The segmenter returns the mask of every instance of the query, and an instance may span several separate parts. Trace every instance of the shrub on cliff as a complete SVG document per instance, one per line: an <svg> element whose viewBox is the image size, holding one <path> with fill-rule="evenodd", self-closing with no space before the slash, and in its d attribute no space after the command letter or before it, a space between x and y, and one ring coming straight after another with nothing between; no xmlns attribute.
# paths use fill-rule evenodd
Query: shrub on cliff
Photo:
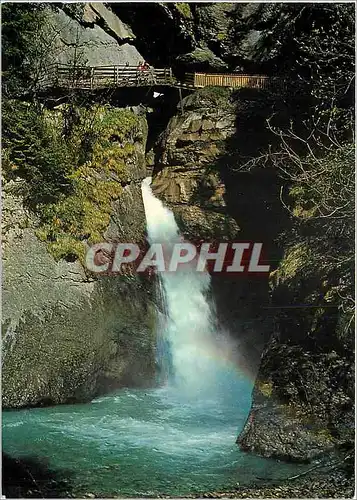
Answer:
<svg viewBox="0 0 357 500"><path fill-rule="evenodd" d="M290 288L300 289L305 296L299 300L307 299L309 286L312 292L312 285L305 285L313 274L320 284L314 284L316 294L323 298L322 305L328 297L329 306L335 305L339 312L335 325L337 329L328 329L332 335L342 330L338 325L344 324L344 338L351 337L354 317L353 278L354 246L354 102L353 95L354 63L354 6L346 4L302 5L274 5L271 15L276 21L264 41L276 54L276 61L286 58L284 69L288 77L300 80L299 91L313 97L309 107L291 116L290 123L273 126L278 121L279 113L267 121L272 138L279 139L273 149L246 163L245 168L260 164L273 165L288 185L288 192L282 190L281 199L291 215L293 223L293 231L288 235L289 247L286 251L285 260L296 246L305 247L312 252L313 259L306 257L297 277L290 277ZM293 79L291 86L293 92L295 83ZM309 270L313 262L313 271ZM320 283L325 283L321 290Z"/></svg>
<svg viewBox="0 0 357 500"><path fill-rule="evenodd" d="M129 110L112 108L108 106L95 105L87 108L76 108L77 120L71 129L67 139L71 151L73 162L68 178L73 188L72 193L62 196L54 203L43 205L40 210L42 225L37 233L40 238L48 243L49 250L56 259L64 258L72 260L78 258L83 259L86 251L86 242L93 244L103 239L103 235L109 224L113 208L112 203L122 194L122 183L130 180L128 165L137 163L135 143L143 138L143 124L141 119ZM63 109L64 115L69 110Z"/></svg>
<svg viewBox="0 0 357 500"><path fill-rule="evenodd" d="M275 162L281 173L290 183L288 197L282 197L282 201L290 212L294 223L294 232L290 236L290 244L305 244L312 255L306 254L299 275L290 280L287 286L291 288L300 287L305 294L310 292L302 283L311 281L311 276L315 277L315 297L310 298L312 303L328 307L335 306L338 311L336 329L331 331L332 335L336 334L341 341L351 342L353 335L354 309L354 173L354 144L347 142L343 144L333 144L332 148L320 156L312 151L305 156L299 156L292 149L285 146L284 153L275 157ZM289 248L278 272L282 270L292 248ZM328 308L321 316L328 316Z"/></svg>
<svg viewBox="0 0 357 500"><path fill-rule="evenodd" d="M30 207L34 208L40 204L55 202L63 193L68 194L72 189L72 181L67 177L72 168L70 150L67 144L55 130L53 126L46 120L43 108L38 104L9 100L3 102L2 112L4 160L4 173L8 178L21 177L27 181L27 190L25 194L25 200Z"/></svg>
<svg viewBox="0 0 357 500"><path fill-rule="evenodd" d="M228 109L232 108L230 101L232 95L232 91L228 87L207 86L187 96L184 100L184 108L187 110L193 110L198 107L202 107Z"/></svg>
<svg viewBox="0 0 357 500"><path fill-rule="evenodd" d="M28 91L35 86L37 76L35 68L37 68L39 59L43 59L45 55L43 40L40 40L44 21L44 5L39 3L6 3L1 6L2 16L2 59L3 81L3 89L6 95L12 95Z"/></svg>

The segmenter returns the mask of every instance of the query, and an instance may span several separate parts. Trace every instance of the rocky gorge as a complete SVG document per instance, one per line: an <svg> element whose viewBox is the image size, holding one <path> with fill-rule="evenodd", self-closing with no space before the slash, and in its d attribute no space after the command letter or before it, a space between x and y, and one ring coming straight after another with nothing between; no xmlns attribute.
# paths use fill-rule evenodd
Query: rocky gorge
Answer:
<svg viewBox="0 0 357 500"><path fill-rule="evenodd" d="M2 399L5 410L87 402L124 387L147 388L156 386L155 330L158 303L155 279L127 272L120 276L95 276L83 265L88 247L100 241L146 243L145 213L140 188L141 181L151 174L153 193L172 210L183 237L191 241L262 241L271 270L269 277L213 275L211 283L218 321L239 352L239 362L254 380L251 409L236 444L247 453L284 461L342 464L337 472L351 485L351 460L354 438L354 355L351 250L351 212L324 226L329 214L340 209L328 199L319 200L322 192L332 192L333 201L341 197L350 208L351 186L335 187L334 178L349 178L353 164L346 117L353 104L347 90L335 97L334 130L342 130L335 148L321 158L332 168L316 179L308 176L310 161L312 173L319 172L321 157L296 148L304 163L298 164L304 175L303 180L294 170L296 144L314 106L318 110L320 81L305 60L316 56L306 50L307 37L314 36L318 47L335 16L343 18L335 36L350 40L351 11L318 11L318 7L285 7L279 4L179 3L129 4L78 3L53 5L24 13L41 29L19 65L32 75L32 86L19 82L15 59L10 51L5 68L6 86L3 133L3 332ZM273 91L212 87L184 91L181 102L176 89L168 88L156 99L152 90L119 90L87 95L50 93L46 71L54 63L94 66L124 64L135 66L144 59L154 66L171 66L178 77L188 71L230 72L239 68L294 80L296 69L287 56L292 49L305 63L306 87ZM11 48L13 20L23 23L21 6L13 11L3 8L5 44ZM329 187L318 183L318 194L310 189L321 178L330 181ZM290 121L296 120L295 136L290 136ZM33 35L30 25L23 27L24 37ZM329 494L338 495L339 479ZM26 130L35 131L36 140Z"/></svg>

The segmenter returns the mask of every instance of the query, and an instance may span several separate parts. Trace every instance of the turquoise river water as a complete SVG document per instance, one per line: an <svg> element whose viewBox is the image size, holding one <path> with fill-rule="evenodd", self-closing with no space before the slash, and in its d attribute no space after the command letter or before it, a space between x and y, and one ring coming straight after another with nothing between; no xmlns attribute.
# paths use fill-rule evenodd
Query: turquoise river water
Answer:
<svg viewBox="0 0 357 500"><path fill-rule="evenodd" d="M126 496L185 495L192 493L223 490L264 480L284 478L295 473L299 467L257 457L240 451L235 442L249 413L253 381L240 368L232 355L234 347L228 337L217 330L214 309L209 299L210 277L207 272L195 273L189 264L174 273L161 273L158 280L162 302L158 316L157 341L157 362L161 368L158 374L158 387L144 390L129 388L94 400L87 404L69 405L4 412L2 419L3 451L14 457L31 457L46 463L51 470L65 472L77 496L90 493L100 496ZM150 243L164 244L166 253L181 239L174 215L151 193L150 178L142 186L147 223L148 239Z"/></svg>
<svg viewBox="0 0 357 500"><path fill-rule="evenodd" d="M237 384L231 388L229 397L222 394L211 398L183 398L173 389L163 388L151 390L123 390L113 395L94 400L89 404L71 405L3 412L3 450L15 457L33 456L46 461L52 470L66 471L78 494L88 492L105 496L147 496L160 494L183 495L190 493L226 489L237 485L258 482L257 478L277 479L286 477L296 472L296 466L280 463L241 452L235 442L237 435L243 424L249 408L249 384L237 376Z"/></svg>

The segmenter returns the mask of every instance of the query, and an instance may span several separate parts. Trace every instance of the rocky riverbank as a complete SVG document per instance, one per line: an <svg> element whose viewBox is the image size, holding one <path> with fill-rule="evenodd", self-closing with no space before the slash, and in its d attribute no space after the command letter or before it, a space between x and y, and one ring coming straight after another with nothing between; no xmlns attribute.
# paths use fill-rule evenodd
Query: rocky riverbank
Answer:
<svg viewBox="0 0 357 500"><path fill-rule="evenodd" d="M235 490L203 492L182 497L183 498L311 498L353 498L355 490L353 472L353 459L349 453L342 458L333 460L324 466L322 464L313 466L305 472L301 473L278 482L269 482L262 480L251 486L237 486ZM70 478L61 476L49 470L44 466L32 460L25 460L13 459L5 455L3 459L3 494L10 498L76 498ZM82 492L80 496L84 498L102 498L89 492ZM174 498L166 495L160 495L154 498ZM111 498L124 498L115 495Z"/></svg>
<svg viewBox="0 0 357 500"><path fill-rule="evenodd" d="M293 476L281 482L272 484L266 483L249 487L238 487L234 490L221 492L214 492L204 493L198 496L190 496L190 498L287 498L291 499L298 498L353 498L355 493L355 488L353 475L353 464L348 467L344 467L340 460L330 465L323 468L321 467L318 472L313 466L310 473Z"/></svg>

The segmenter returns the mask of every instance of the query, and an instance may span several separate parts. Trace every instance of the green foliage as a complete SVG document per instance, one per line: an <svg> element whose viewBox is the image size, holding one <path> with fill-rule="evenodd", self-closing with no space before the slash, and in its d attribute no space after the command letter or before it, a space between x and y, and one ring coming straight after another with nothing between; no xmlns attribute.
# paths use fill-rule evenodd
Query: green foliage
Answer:
<svg viewBox="0 0 357 500"><path fill-rule="evenodd" d="M18 176L26 180L28 189L24 199L32 209L40 204L54 202L63 193L71 193L71 181L67 178L72 168L70 151L65 141L59 136L51 125L46 121L43 109L38 105L12 100L4 100L2 109L3 120L4 174L9 178Z"/></svg>
<svg viewBox="0 0 357 500"><path fill-rule="evenodd" d="M300 274L300 276L305 266L311 262L311 251L306 243L297 243L291 247L286 251L278 269L272 272L270 276L272 282L275 287L279 285L290 281Z"/></svg>
<svg viewBox="0 0 357 500"><path fill-rule="evenodd" d="M231 108L230 98L233 92L229 88L225 87L212 86L208 86L198 90L190 96L185 100L185 109L194 109L198 106L217 107L221 109Z"/></svg>
<svg viewBox="0 0 357 500"><path fill-rule="evenodd" d="M354 210L354 149L353 144L347 143L326 153L321 159L310 153L306 158L295 158L295 168L289 170L290 178L295 182L289 192L294 204L293 211L295 217L310 218L320 218L320 224L326 225L326 231L332 231L335 225L335 231L341 238L341 232L347 231L348 226L339 224L341 220L345 223L353 220ZM325 217L329 222L324 224Z"/></svg>
<svg viewBox="0 0 357 500"><path fill-rule="evenodd" d="M281 295L286 301L286 294L290 293L295 301L315 305L306 328L308 336L318 338L323 335L324 341L328 339L338 341L343 345L350 346L353 340L353 333L355 313L354 300L354 149L352 144L347 143L329 151L323 157L318 158L312 154L304 158L292 156L290 166L285 157L284 172L288 172L291 181L289 210L292 216L293 230L289 235L289 245L278 268L272 275L272 285L275 297ZM335 317L330 314L331 308L335 308ZM304 321L309 318L306 311Z"/></svg>
<svg viewBox="0 0 357 500"><path fill-rule="evenodd" d="M26 181L23 194L25 203L40 216L41 224L37 231L39 238L48 243L49 249L55 258L84 259L86 246L86 242L94 243L102 240L105 231L109 224L112 211L112 202L117 199L122 191L122 183L128 180L127 162L136 163L135 142L143 138L143 120L129 110L97 105L79 108L73 104L68 104L50 112L38 104L5 99L3 106L3 170L7 179L19 177Z"/></svg>
<svg viewBox="0 0 357 500"><path fill-rule="evenodd" d="M72 131L70 144L76 167L68 176L73 186L73 194L63 197L55 203L41 207L41 215L43 223L37 234L43 240L48 242L49 249L56 259L63 258L78 258L83 260L85 255L86 243L92 244L101 241L104 233L109 224L112 211L112 202L118 198L122 191L121 183L127 179L126 164L135 153L134 142L142 136L142 124L140 118L127 110L98 106L90 108L77 110L78 120ZM79 162L83 156L83 137L90 137L91 141L85 144L86 154L90 150L89 158L83 163Z"/></svg>
<svg viewBox="0 0 357 500"><path fill-rule="evenodd" d="M4 88L7 94L11 94L30 89L34 83L33 67L38 56L40 48L38 42L38 37L42 29L44 14L44 5L40 3L5 3L1 5L2 19L2 64Z"/></svg>
<svg viewBox="0 0 357 500"><path fill-rule="evenodd" d="M225 33L221 33L221 32L217 34L217 40L219 41L223 41L227 39L228 35Z"/></svg>
<svg viewBox="0 0 357 500"><path fill-rule="evenodd" d="M272 275L273 289L277 290L281 287L290 289L302 302L322 306L315 310L313 319L309 327L311 336L323 331L331 333L343 343L351 343L354 320L354 176L354 146L350 143L339 145L335 143L319 157L312 152L305 156L299 156L291 149L280 158L281 163L275 163L291 183L287 208L292 215L293 229L289 236L289 246L278 268ZM327 306L335 307L338 312L335 323L330 323Z"/></svg>
<svg viewBox="0 0 357 500"><path fill-rule="evenodd" d="M267 398L271 397L273 394L273 383L272 385L271 381L267 382L263 382L258 380L256 383L256 389Z"/></svg>
<svg viewBox="0 0 357 500"><path fill-rule="evenodd" d="M200 96L204 97L208 97L218 101L229 98L231 94L231 90L230 89L226 87L214 86L207 86L197 91Z"/></svg>
<svg viewBox="0 0 357 500"><path fill-rule="evenodd" d="M176 3L174 4L176 8L184 18L188 19L192 19L193 16L192 15L189 3L179 2L181 3Z"/></svg>
<svg viewBox="0 0 357 500"><path fill-rule="evenodd" d="M40 238L48 243L50 250L56 258L84 258L86 242L92 243L103 238L103 234L109 223L112 210L112 202L121 194L121 183L128 180L126 164L133 157L133 164L136 160L135 141L142 139L143 127L142 120L129 110L117 109L99 105L86 105L82 97L80 106L76 95L70 95L67 104L50 111L38 103L35 94L46 64L48 54L53 43L53 34L48 32L53 28L45 22L46 12L42 4L19 4L9 3L2 6L2 20L3 64L5 88L8 99L3 102L3 161L4 173L7 178L21 178L25 180L23 196L26 205L40 216L41 224L37 231ZM83 6L67 5L63 9L75 17L81 17ZM28 103L8 98L13 95L25 93L32 95L32 101Z"/></svg>
<svg viewBox="0 0 357 500"><path fill-rule="evenodd" d="M292 229L286 236L285 255L278 269L272 276L274 298L285 302L287 291L291 292L290 301L314 304L313 314L304 312L305 330L310 337L322 336L348 343L352 338L354 315L353 270L354 256L354 190L353 97L352 93L354 74L354 7L350 4L297 4L291 5L275 4L270 12L268 24L262 31L260 58L274 62L277 71L292 79L287 91L313 97L308 108L305 104L298 108L297 101L286 95L287 101L293 103L290 121L284 121L275 108L274 117L267 120L268 128L273 134L269 151L250 161L253 166L260 165L275 167L282 178L286 181L288 194L282 189L281 196L282 202L291 215ZM331 320L326 304L338 313Z"/></svg>

